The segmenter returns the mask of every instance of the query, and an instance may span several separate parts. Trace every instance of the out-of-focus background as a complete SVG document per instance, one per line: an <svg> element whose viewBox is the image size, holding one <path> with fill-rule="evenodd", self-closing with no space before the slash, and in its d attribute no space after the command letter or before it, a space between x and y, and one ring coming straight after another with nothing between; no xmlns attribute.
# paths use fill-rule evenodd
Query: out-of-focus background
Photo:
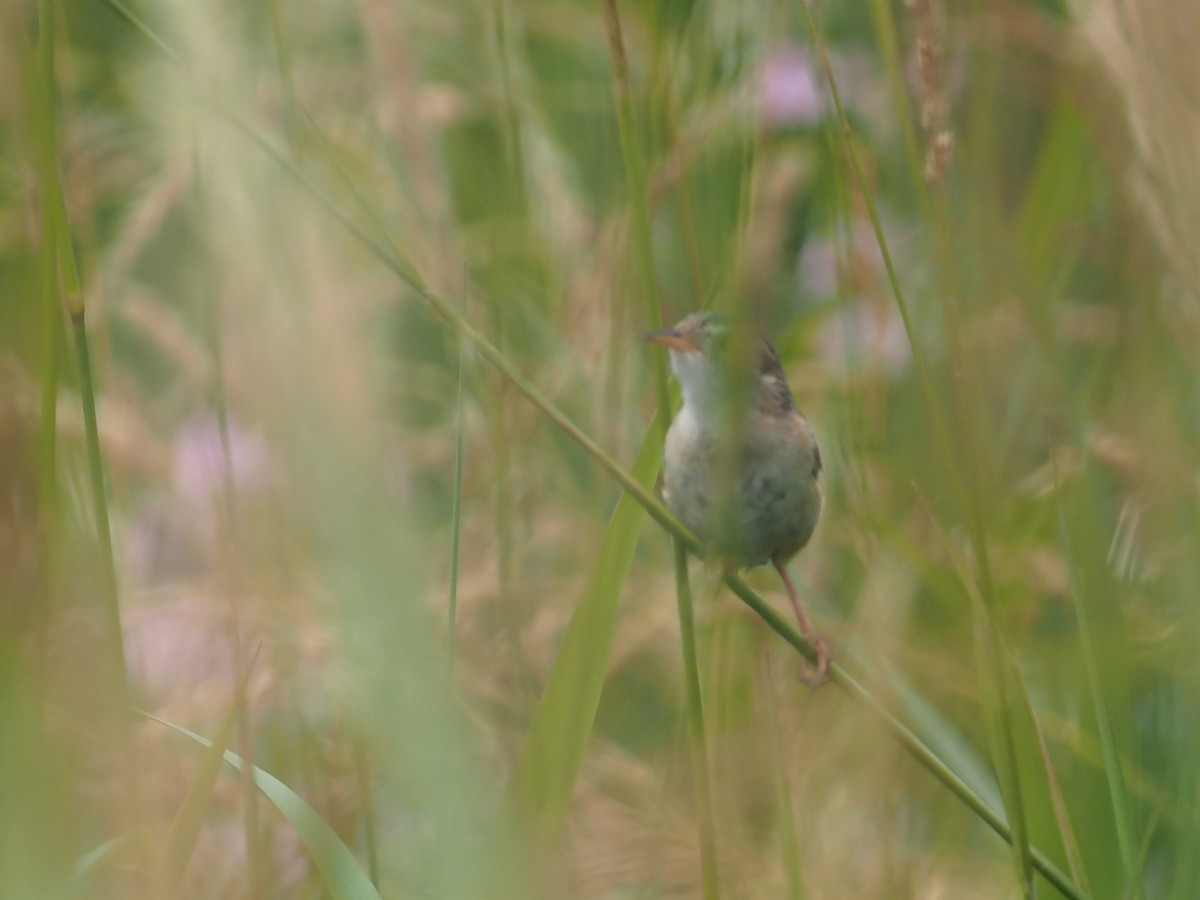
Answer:
<svg viewBox="0 0 1200 900"><path fill-rule="evenodd" d="M0 897L317 898L382 897L729 898L1194 898L1200 890L1200 563L1200 177L1200 8L1190 0L921 0L815 4L813 33L801 0L283 2L2 0L0 25ZM799 685L795 652L699 564L691 568L704 747L693 740L669 535L626 499L583 436L650 487L657 455L655 356L638 334L704 305L765 322L826 458L826 516L791 570L838 659L870 693ZM265 791L145 711L213 740L279 781ZM1015 850L927 768L944 764L1006 824ZM878 702L929 749L922 766L874 712ZM779 579L764 570L749 582L785 612Z"/></svg>

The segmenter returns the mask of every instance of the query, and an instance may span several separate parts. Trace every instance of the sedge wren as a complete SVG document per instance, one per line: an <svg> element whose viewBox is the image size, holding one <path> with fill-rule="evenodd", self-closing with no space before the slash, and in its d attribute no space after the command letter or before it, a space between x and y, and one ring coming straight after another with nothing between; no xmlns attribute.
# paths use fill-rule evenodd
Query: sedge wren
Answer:
<svg viewBox="0 0 1200 900"><path fill-rule="evenodd" d="M673 327L647 334L644 339L667 347L672 369L682 389L683 405L670 426L665 445L663 495L668 508L710 549L737 567L754 567L770 562L778 572L787 591L801 631L816 655L816 662L802 671L802 680L815 686L828 680L830 653L813 625L785 566L807 543L821 514L822 500L819 484L822 462L814 432L795 404L776 349L763 338L738 355L729 328L717 314L703 312L689 315Z"/></svg>

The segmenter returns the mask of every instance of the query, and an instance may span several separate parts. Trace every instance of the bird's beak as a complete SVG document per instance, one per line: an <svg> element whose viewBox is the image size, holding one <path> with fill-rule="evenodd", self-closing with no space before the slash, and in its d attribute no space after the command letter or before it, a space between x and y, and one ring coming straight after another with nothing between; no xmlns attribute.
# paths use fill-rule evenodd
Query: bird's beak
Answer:
<svg viewBox="0 0 1200 900"><path fill-rule="evenodd" d="M700 347L690 335L683 333L676 329L671 328L646 333L642 336L645 341L659 344L673 350L688 352L699 352Z"/></svg>

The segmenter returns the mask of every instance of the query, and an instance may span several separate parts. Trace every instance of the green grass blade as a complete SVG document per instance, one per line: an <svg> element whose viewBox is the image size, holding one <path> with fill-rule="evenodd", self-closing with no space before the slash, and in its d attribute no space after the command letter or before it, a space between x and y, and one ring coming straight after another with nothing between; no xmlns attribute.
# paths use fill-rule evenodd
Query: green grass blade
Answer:
<svg viewBox="0 0 1200 900"><path fill-rule="evenodd" d="M1091 201L1095 163L1092 140L1088 125L1080 111L1066 101L1060 101L1055 109L1023 199L1017 223L1019 250L1034 284L1056 284L1073 264L1079 253L1078 240L1071 227L1080 212Z"/></svg>
<svg viewBox="0 0 1200 900"><path fill-rule="evenodd" d="M1061 491L1056 491L1058 522L1063 550L1067 564L1087 683L1093 707L1121 861L1131 894L1135 899L1144 897L1139 874L1138 845L1128 792L1106 699L1101 682L1099 657L1093 637L1087 606L1087 592L1062 503Z"/></svg>
<svg viewBox="0 0 1200 900"><path fill-rule="evenodd" d="M93 874L98 871L119 853L123 844L127 841L127 835L123 834L109 839L79 857L72 871L70 879L71 883L80 888L85 887L89 882Z"/></svg>
<svg viewBox="0 0 1200 900"><path fill-rule="evenodd" d="M203 758L200 768L192 782L169 828L164 863L164 886L173 892L177 890L206 817L217 776L237 720L240 698L244 695L247 683L254 664L253 659L236 686L227 713Z"/></svg>
<svg viewBox="0 0 1200 900"><path fill-rule="evenodd" d="M321 875L325 885L334 900L381 900L380 895L347 846L317 812L284 783L255 765L252 769L256 785L262 793L282 814L297 832ZM171 729L205 747L210 747L214 743L182 726L145 712L148 718ZM245 763L235 752L226 750L223 755L225 762L238 771L242 771Z"/></svg>
<svg viewBox="0 0 1200 900"><path fill-rule="evenodd" d="M104 615L108 633L109 650L113 657L114 676L121 696L124 697L126 681L126 661L121 623L115 559L109 517L103 458L100 444L91 353L83 306L80 304L71 309L71 320L73 328L85 431L86 450L95 524L99 547L103 594L105 605Z"/></svg>
<svg viewBox="0 0 1200 900"><path fill-rule="evenodd" d="M799 840L794 805L793 791L786 760L785 747L778 712L780 697L768 657L766 669L767 684L771 694L767 710L772 755L777 777L777 795L779 808L781 852L786 878L788 900L804 900L805 892L798 844Z"/></svg>
<svg viewBox="0 0 1200 900"><path fill-rule="evenodd" d="M455 446L452 507L447 636L447 664L451 677L453 677L457 654L457 610L461 532L462 492L464 454L464 394L465 344L460 341L459 346L455 422Z"/></svg>
<svg viewBox="0 0 1200 900"><path fill-rule="evenodd" d="M121 625L117 580L96 411L95 386L87 332L81 282L67 215L58 161L57 130L55 124L57 98L54 55L54 3L44 0L39 3L39 174L42 180L42 270L46 323L46 367L43 371L42 431L40 437L43 464L42 481L48 511L54 516L52 505L57 494L57 469L54 459L56 439L55 400L58 360L59 283L64 291L74 335L89 476L100 559L103 614L114 673L114 686L120 710L127 708L125 658Z"/></svg>
<svg viewBox="0 0 1200 900"><path fill-rule="evenodd" d="M986 733L1012 835L1011 847L1022 895L1028 899L1034 896L1033 870L1022 786L1013 732L1008 683L1008 662L997 636L996 627L977 592L971 589L975 617L974 626L979 685Z"/></svg>
<svg viewBox="0 0 1200 900"><path fill-rule="evenodd" d="M121 607L107 496L105 468L100 441L96 402L96 392L85 311L82 298L68 298L80 387L79 396L83 414L85 446L98 551L101 612L106 633L105 649L110 659L111 690L115 703L117 733L124 743L130 744L132 722L127 712L130 707L127 662L121 616ZM132 790L139 776L136 765L126 760L124 776L128 790Z"/></svg>
<svg viewBox="0 0 1200 900"><path fill-rule="evenodd" d="M1009 688L1011 656L999 625L983 594L985 588L975 580L966 559L955 552L953 542L943 535L954 569L970 602L978 684L988 745L1009 827L1015 869L1023 896L1031 899L1035 894L1033 853L1031 849Z"/></svg>
<svg viewBox="0 0 1200 900"><path fill-rule="evenodd" d="M1079 845L1064 797L1059 779L1055 771L1045 738L1044 731L1033 703L1028 684L1019 670L1015 670L1015 679L1021 705L1022 723L1028 730L1027 743L1031 745L1045 779L1041 799L1043 805L1049 807L1047 818L1052 822L1065 859L1074 879L1086 890L1088 885ZM1039 840L1038 835L1034 834L1031 840Z"/></svg>
<svg viewBox="0 0 1200 900"><path fill-rule="evenodd" d="M909 91L895 19L895 6L885 0L870 0L871 15L876 41L885 70L893 109L896 113L909 177L914 191L923 202L927 201L922 173L923 165L909 100Z"/></svg>
<svg viewBox="0 0 1200 900"><path fill-rule="evenodd" d="M934 753L959 775L984 802L994 809L1002 809L1003 802L994 772L972 743L953 722L917 691L899 669L889 665L883 669L887 682L895 693L908 719L915 725Z"/></svg>
<svg viewBox="0 0 1200 900"><path fill-rule="evenodd" d="M684 667L689 742L691 753L692 775L698 815L703 889L705 900L718 900L720 893L716 846L716 833L709 762L696 643L693 604L687 569L687 553L681 542L674 541L674 551L677 609L681 635L681 649Z"/></svg>
<svg viewBox="0 0 1200 900"><path fill-rule="evenodd" d="M619 598L629 571L646 513L629 494L622 494L614 511L589 582L567 628L566 634L519 758L509 796L530 827L530 833L540 846L552 841L559 832L589 741L602 690L614 635ZM650 427L632 472L638 483L650 489L658 470L662 449L662 428Z"/></svg>
<svg viewBox="0 0 1200 900"><path fill-rule="evenodd" d="M42 357L40 361L41 397L41 417L39 433L39 495L44 521L54 523L57 517L58 476L57 463L57 404L62 333L62 307L59 287L56 218L56 203L58 183L54 35L54 3L50 0L39 0L38 71L33 106L33 124L37 144L41 223L40 288ZM47 531L53 536L54 527Z"/></svg>

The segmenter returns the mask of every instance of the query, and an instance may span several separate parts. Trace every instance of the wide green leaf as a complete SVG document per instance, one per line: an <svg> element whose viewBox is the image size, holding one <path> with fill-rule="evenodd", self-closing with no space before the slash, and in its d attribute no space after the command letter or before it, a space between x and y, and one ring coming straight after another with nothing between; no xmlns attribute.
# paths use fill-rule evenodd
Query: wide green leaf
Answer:
<svg viewBox="0 0 1200 900"><path fill-rule="evenodd" d="M561 826L582 763L600 699L612 647L620 595L628 575L645 515L642 506L626 492L618 501L584 594L570 621L562 645L520 755L509 795L537 841L552 840ZM653 484L661 459L663 428L651 423L632 472L639 483L648 488Z"/></svg>
<svg viewBox="0 0 1200 900"><path fill-rule="evenodd" d="M380 900L380 895L348 847L316 811L283 782L255 765L252 770L256 786L296 830L321 875L330 896L337 900ZM205 747L212 747L212 742L182 726L147 713L149 718L187 737ZM235 752L225 750L224 761L238 771L243 771L246 764Z"/></svg>

